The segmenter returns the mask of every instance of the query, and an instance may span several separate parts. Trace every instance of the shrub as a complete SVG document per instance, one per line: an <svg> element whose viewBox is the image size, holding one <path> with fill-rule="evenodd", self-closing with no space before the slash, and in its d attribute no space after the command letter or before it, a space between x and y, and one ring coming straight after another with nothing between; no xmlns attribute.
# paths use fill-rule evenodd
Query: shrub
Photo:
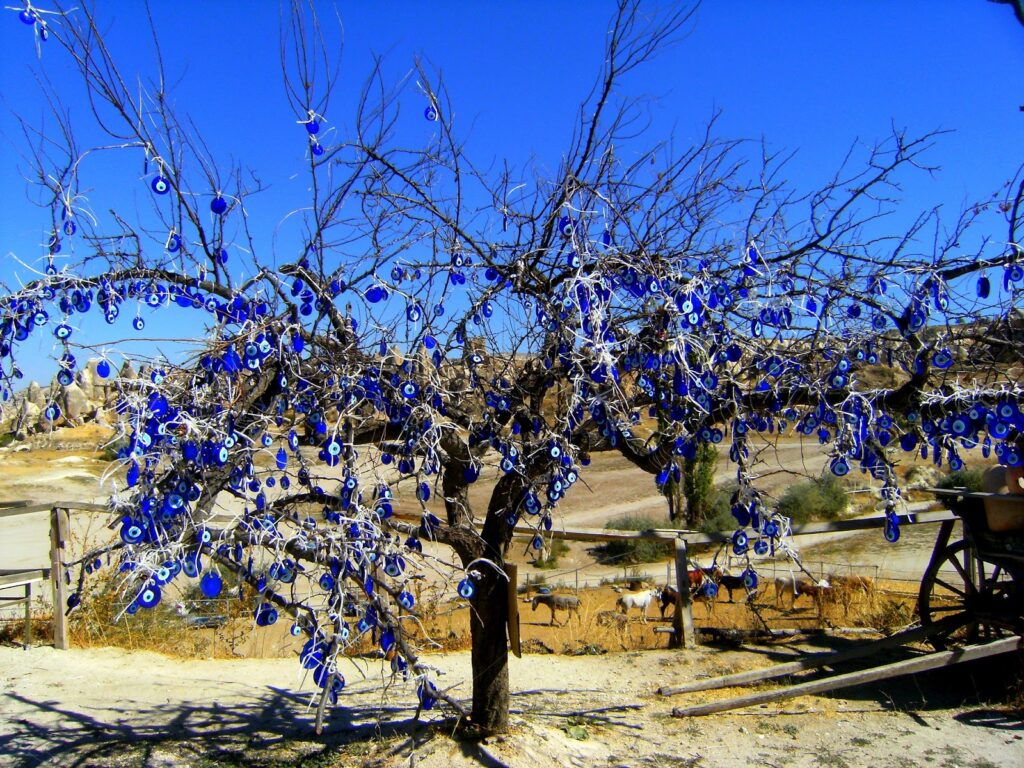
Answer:
<svg viewBox="0 0 1024 768"><path fill-rule="evenodd" d="M594 549L599 561L608 564L628 564L656 562L671 554L672 550L672 543L646 540L625 540L608 542ZM609 520L604 527L610 530L641 531L650 529L671 527L667 521L646 516L634 515L626 515Z"/></svg>
<svg viewBox="0 0 1024 768"><path fill-rule="evenodd" d="M789 487L783 495L778 504L778 511L791 519L793 523L798 524L814 520L836 520L848 505L848 496L846 490L838 478L832 475L827 475L821 478L802 483Z"/></svg>
<svg viewBox="0 0 1024 768"><path fill-rule="evenodd" d="M943 477L936 483L936 487L942 489L965 488L969 491L974 492L980 492L982 489L982 480L983 470L979 469L971 469L965 468L951 472Z"/></svg>

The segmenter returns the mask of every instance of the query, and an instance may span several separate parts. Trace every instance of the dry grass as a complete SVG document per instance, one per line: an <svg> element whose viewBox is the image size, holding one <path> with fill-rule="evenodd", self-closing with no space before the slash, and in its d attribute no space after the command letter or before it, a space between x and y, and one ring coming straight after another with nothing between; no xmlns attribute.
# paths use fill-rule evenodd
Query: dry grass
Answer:
<svg viewBox="0 0 1024 768"><path fill-rule="evenodd" d="M288 633L289 622L283 619L268 628L253 628L253 594L217 601L216 611L227 617L226 623L218 629L189 628L173 609L177 598L167 596L158 607L121 617L114 578L95 577L82 603L69 618L70 640L75 647L115 647L130 650L149 650L180 658L276 657L293 655L300 643ZM730 603L723 592L715 603L698 602L692 607L696 628L763 629L762 619L774 629L803 629L848 626L876 629L887 635L912 623L916 595L907 590L916 585L881 581L875 594L854 593L842 605L839 600L826 601L820 613L811 599L801 596L790 609L788 598L777 608L772 585L757 594L750 605L740 599ZM550 612L543 606L533 613L528 602L519 602L521 634L524 652L584 654L665 648L671 635L654 631L657 627L671 627L673 610L670 606L662 620L655 600L650 607L646 624L635 610L624 623L605 624L597 619L604 612L614 612L619 593L609 586L580 591L581 607L578 615L557 614L555 626L550 625ZM427 651L456 651L470 648L469 607L465 601L448 599L444 594L424 587L418 601L421 623L407 622L406 629ZM23 622L15 620L0 625L0 642L21 643ZM349 650L350 655L375 655L378 648L369 634ZM50 617L38 616L32 621L36 639L50 637Z"/></svg>

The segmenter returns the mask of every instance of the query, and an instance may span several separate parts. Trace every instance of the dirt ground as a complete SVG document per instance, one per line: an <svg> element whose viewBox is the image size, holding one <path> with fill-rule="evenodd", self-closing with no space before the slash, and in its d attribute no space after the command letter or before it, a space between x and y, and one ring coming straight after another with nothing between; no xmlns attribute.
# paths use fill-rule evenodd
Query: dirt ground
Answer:
<svg viewBox="0 0 1024 768"><path fill-rule="evenodd" d="M423 768L460 768L472 766L629 766L717 768L749 765L838 768L884 765L888 768L1008 768L1022 764L1024 724L1021 711L990 705L992 669L976 665L846 690L830 697L807 697L704 718L673 719L671 708L740 693L732 690L663 697L657 687L767 665L811 648L789 644L749 649L627 652L596 656L533 655L511 660L513 726L509 734L479 743L454 739L450 712L430 711L416 723L414 684L400 682L383 694L378 669L372 661L342 669L349 683L320 740L313 737L312 681L303 679L296 659L181 661L154 654L105 649L63 651L0 647L0 765L21 768L32 766L208 768L215 766L417 766ZM459 697L468 696L468 652L430 656L439 671L437 682Z"/></svg>
<svg viewBox="0 0 1024 768"><path fill-rule="evenodd" d="M431 712L415 723L415 686L397 683L384 693L377 663L351 659L346 693L323 740L312 739L311 681L303 680L286 622L256 631L247 612L220 631L183 629L169 599L145 626L133 624L117 642L136 648L162 647L168 632L189 643L192 659L182 660L147 652L98 647L63 652L0 646L0 766L343 766L581 766L854 766L1000 768L1024 764L1024 721L1005 706L990 707L986 701L1021 701L1022 692L992 691L986 679L1008 680L1005 666L977 666L859 688L840 697L809 698L703 719L672 719L670 708L739 692L694 694L669 700L655 694L657 687L768 664L809 650L809 646L775 645L729 650L666 651L671 609L663 620L653 603L644 623L635 612L626 623L608 616L619 594L607 582L619 576L646 576L651 586L673 580L664 562L633 569L595 563L590 544L574 543L555 572L531 567L525 540L513 547L522 582L544 577L557 593L582 589L579 615L558 615L552 627L546 606L532 612L527 592L520 603L524 658L511 660L514 726L509 735L478 744L453 739L450 713ZM875 532L807 544L814 573L834 567L876 577L877 594L826 606L822 615L808 599L778 606L768 577L751 606L722 593L713 606L694 605L696 626L726 628L901 627L910 621L914 590L935 533L932 526L917 526L892 548ZM87 431L64 430L33 442L31 451L1 448L0 500L103 501L98 479L109 467L94 447L103 435ZM666 510L650 479L613 454L596 454L585 482L564 501L558 523L567 527L600 527L611 517L628 512L659 516ZM465 602L426 583L417 603L430 606L430 634L445 651L428 657L445 674L438 682L462 698L469 695L468 612ZM0 520L0 568L47 566L48 515L41 513ZM787 471L765 467L765 483L781 487L802 474L818 475L825 458L794 440L773 459ZM104 515L73 515L75 545L104 536ZM839 647L864 636L813 640ZM481 495L489 485L485 476L473 491ZM724 462L717 480L730 479Z"/></svg>

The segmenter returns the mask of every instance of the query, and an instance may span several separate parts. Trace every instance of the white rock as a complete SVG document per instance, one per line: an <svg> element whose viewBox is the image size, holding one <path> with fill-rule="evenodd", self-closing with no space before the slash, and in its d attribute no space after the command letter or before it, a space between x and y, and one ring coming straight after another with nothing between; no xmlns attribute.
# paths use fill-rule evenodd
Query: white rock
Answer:
<svg viewBox="0 0 1024 768"><path fill-rule="evenodd" d="M79 423L94 410L81 387L73 383L65 388L64 395L64 414L66 419L70 422L75 423Z"/></svg>
<svg viewBox="0 0 1024 768"><path fill-rule="evenodd" d="M32 381L28 388L26 398L41 409L45 407L46 402L41 388L37 381Z"/></svg>

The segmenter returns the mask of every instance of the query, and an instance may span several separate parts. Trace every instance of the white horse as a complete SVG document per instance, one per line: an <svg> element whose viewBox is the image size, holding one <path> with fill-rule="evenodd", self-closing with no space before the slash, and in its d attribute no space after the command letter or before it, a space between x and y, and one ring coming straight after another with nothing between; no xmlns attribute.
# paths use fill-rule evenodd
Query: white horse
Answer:
<svg viewBox="0 0 1024 768"><path fill-rule="evenodd" d="M630 592L622 595L616 600L616 605L622 613L628 615L631 608L640 608L642 616L642 623L647 623L647 615L648 607L661 590L654 589L641 592Z"/></svg>

